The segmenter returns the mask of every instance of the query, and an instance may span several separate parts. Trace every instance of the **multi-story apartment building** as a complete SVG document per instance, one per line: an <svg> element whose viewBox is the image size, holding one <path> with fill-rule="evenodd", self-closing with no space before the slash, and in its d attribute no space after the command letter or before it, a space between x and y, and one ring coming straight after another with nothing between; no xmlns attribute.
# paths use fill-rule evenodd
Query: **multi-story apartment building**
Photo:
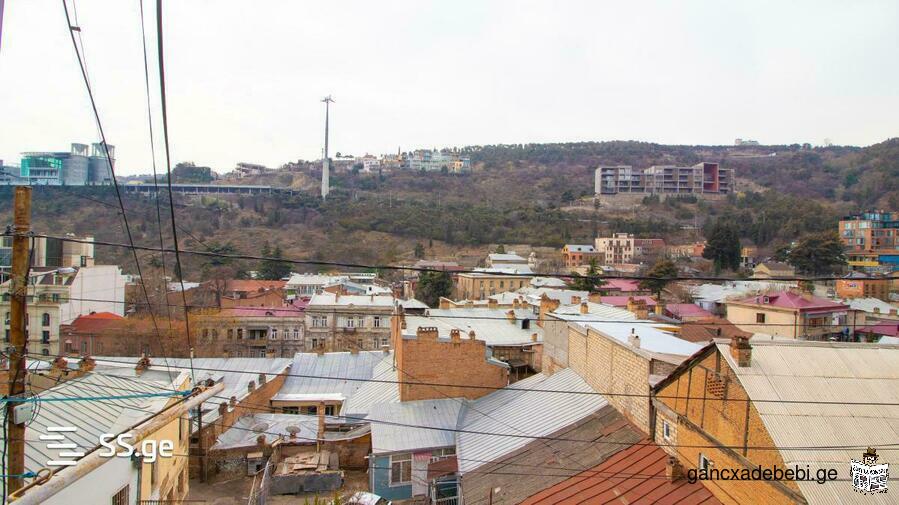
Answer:
<svg viewBox="0 0 899 505"><path fill-rule="evenodd" d="M663 196L692 195L703 196L725 195L734 191L734 177L732 169L722 168L717 163L703 162L690 167L672 166L652 166L648 168L625 166L601 166L595 170L595 192L598 197L622 194L644 195L655 194Z"/></svg>
<svg viewBox="0 0 899 505"><path fill-rule="evenodd" d="M406 167L412 170L425 171L441 171L445 170L450 173L462 173L471 171L471 162L469 157L462 156L457 153L434 150L417 150L405 159Z"/></svg>
<svg viewBox="0 0 899 505"><path fill-rule="evenodd" d="M859 214L842 217L839 223L839 234L846 248L849 267L854 269L875 272L887 272L899 270L899 214L889 211L870 211Z"/></svg>
<svg viewBox="0 0 899 505"><path fill-rule="evenodd" d="M595 248L597 252L603 254L607 264L615 264L630 263L633 261L636 251L635 237L631 234L623 233L616 233L611 237L597 237L595 240Z"/></svg>
<svg viewBox="0 0 899 505"><path fill-rule="evenodd" d="M28 287L26 329L29 349L47 356L55 356L61 353L59 334L60 325L70 323L80 316L96 312L107 312L124 316L125 309L125 279L118 266L105 265L79 268L66 267L60 268L38 267L32 269ZM10 338L10 281L6 280L0 286L0 313L4 314L4 338L7 343Z"/></svg>
<svg viewBox="0 0 899 505"><path fill-rule="evenodd" d="M390 318L396 303L402 303L390 295L342 295L338 293L325 292L311 296L305 311L305 345L307 350L324 349L330 351L377 350L390 344Z"/></svg>
<svg viewBox="0 0 899 505"><path fill-rule="evenodd" d="M71 242L56 238L34 237L33 242L34 246L31 255L31 267L89 267L94 265L94 247L93 243ZM11 267L12 237L0 237L0 268L7 268ZM67 234L68 237L87 242L92 242L94 238L90 236L78 237L72 234Z"/></svg>
<svg viewBox="0 0 899 505"><path fill-rule="evenodd" d="M285 307L235 307L209 313L202 313L191 316L192 330L195 335L197 353L202 357L272 357L287 358L305 350L305 322L304 311L301 306L287 306Z"/></svg>
<svg viewBox="0 0 899 505"><path fill-rule="evenodd" d="M458 300L483 300L498 293L517 290L528 286L533 275L531 269L526 266L509 266L502 268L494 268L476 269L476 271L459 273L455 278L454 297Z"/></svg>
<svg viewBox="0 0 899 505"><path fill-rule="evenodd" d="M597 251L593 245L566 244L562 249L562 256L564 265L569 268L576 267L588 264L592 261L596 261L598 264L602 264L605 258L603 253Z"/></svg>
<svg viewBox="0 0 899 505"><path fill-rule="evenodd" d="M80 186L87 185L106 185L112 183L112 176L103 143L95 143L90 146L86 144L73 143L69 152L29 152L23 153L18 174L12 173L5 180L5 184L50 185ZM107 145L109 156L114 159L114 146Z"/></svg>

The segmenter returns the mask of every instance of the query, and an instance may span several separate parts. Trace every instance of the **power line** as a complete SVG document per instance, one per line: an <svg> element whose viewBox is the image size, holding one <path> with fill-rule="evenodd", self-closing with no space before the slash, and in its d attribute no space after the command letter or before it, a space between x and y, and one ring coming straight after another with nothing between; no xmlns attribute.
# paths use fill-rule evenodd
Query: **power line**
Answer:
<svg viewBox="0 0 899 505"><path fill-rule="evenodd" d="M411 266L385 265L377 265L317 260L301 260L286 258L279 258L256 255L242 254L232 254L181 249L180 253L209 257L214 257L240 260L271 261L310 266L327 266L345 268L353 268L367 270L388 270L457 274L484 274L492 276L523 277L549 277L579 279L585 276L569 273L513 273L501 271L486 271L475 269L466 269L450 271L446 270ZM611 276L602 276L601 279L646 280L656 280L677 281L681 280L719 282L728 282L747 281L751 282L828 281L840 280L844 277L830 276L781 276L760 280L707 276L684 276L658 277L622 274ZM38 234L38 237L52 238L77 243L90 243L96 245L115 247L131 247L126 244L96 240L89 242L77 238ZM144 246L135 246L140 250L158 252L175 253L174 249L162 249ZM3 235L11 236L15 234L10 232Z"/></svg>
<svg viewBox="0 0 899 505"><path fill-rule="evenodd" d="M577 391L530 388L516 388L513 384L505 387L416 381L414 382L384 379L368 379L340 376L330 376L277 372L273 372L266 370L251 371L226 369L196 366L194 370L236 374L269 375L277 377L294 377L308 379L315 379L369 383L402 384L417 386L448 387L495 391L504 390L538 393L567 394L589 396L604 396L684 400L688 399L697 400L718 400L700 396L659 395L603 391ZM738 402L748 401L756 403L834 405L898 406L898 402L853 402L822 400L749 399L745 400L730 399L719 401ZM122 361L102 357L96 360L100 363L112 363L136 366L136 361ZM47 356L39 355L35 353L26 353L39 361L50 361ZM380 353L383 351L367 351Z"/></svg>
<svg viewBox="0 0 899 505"><path fill-rule="evenodd" d="M162 0L157 0L156 20L157 36L158 64L163 133L167 178L167 185L169 196L171 222L177 274L181 287L181 295L184 308L184 314L188 347L193 348L191 338L189 318L183 278L184 273L182 267L180 255L175 213L173 202L172 177L167 116L167 107L165 78ZM191 352L191 376L194 377L193 358Z"/></svg>

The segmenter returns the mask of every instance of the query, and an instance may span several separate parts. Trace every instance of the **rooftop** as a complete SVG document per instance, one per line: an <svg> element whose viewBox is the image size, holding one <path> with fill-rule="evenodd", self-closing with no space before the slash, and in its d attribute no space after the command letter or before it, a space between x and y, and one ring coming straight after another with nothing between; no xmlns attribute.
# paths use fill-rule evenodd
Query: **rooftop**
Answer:
<svg viewBox="0 0 899 505"><path fill-rule="evenodd" d="M275 401L301 401L329 400L344 401L352 396L369 380L375 377L377 363L385 361L392 365L394 355L381 351L359 351L358 353L336 352L319 354L313 353L297 353L294 357L290 375L285 381L281 389L271 400Z"/></svg>
<svg viewBox="0 0 899 505"><path fill-rule="evenodd" d="M676 318L695 317L709 318L713 316L710 312L702 308L695 304L689 303L676 303L672 304L667 304L664 308Z"/></svg>
<svg viewBox="0 0 899 505"><path fill-rule="evenodd" d="M601 303L618 307L623 307L627 306L629 299L632 298L636 301L644 301L648 307L654 307L658 303L652 296L644 295L638 295L636 296L604 296L600 297Z"/></svg>
<svg viewBox="0 0 899 505"><path fill-rule="evenodd" d="M323 292L325 293L316 294L311 297L308 304L308 308L314 308L320 306L338 306L345 307L349 306L360 307L371 307L392 308L397 300L391 295L337 295L333 293Z"/></svg>
<svg viewBox="0 0 899 505"><path fill-rule="evenodd" d="M487 255L490 261L510 262L515 263L527 263L527 259L510 251L509 253L492 253Z"/></svg>
<svg viewBox="0 0 899 505"><path fill-rule="evenodd" d="M605 283L601 285L599 289L603 291L610 290L625 292L632 292L641 291L638 280L615 278L605 279Z"/></svg>
<svg viewBox="0 0 899 505"><path fill-rule="evenodd" d="M768 306L796 310L803 312L824 312L831 311L848 310L849 306L841 303L837 303L827 299L807 294L801 294L788 291L781 291L771 293L761 294L746 298L735 300L732 302Z"/></svg>
<svg viewBox="0 0 899 505"><path fill-rule="evenodd" d="M779 449L786 466L811 467L812 475L820 468L833 468L834 462L844 465L852 459L859 459L866 447L875 447L883 460L890 462L899 460L899 450L894 446L899 432L895 421L899 418L899 351L896 347L873 344L786 341L752 342L751 367L740 367L733 361L727 340L715 340L718 349L751 399L775 445L794 449ZM821 485L811 481L798 481L799 488L809 503L856 503L859 496L847 482L831 481ZM894 502L885 495L865 496L866 502L884 504ZM852 449L821 450L805 449L816 446L857 447ZM827 403L783 403L757 400L822 401ZM845 405L866 402L882 402L887 405Z"/></svg>
<svg viewBox="0 0 899 505"><path fill-rule="evenodd" d="M455 432L445 430L454 430L457 425L460 411L465 400L452 398L390 403L374 405L370 413L372 437L372 450L374 454L412 451L455 446ZM439 429L417 428L404 426L400 424L422 426Z"/></svg>
<svg viewBox="0 0 899 505"><path fill-rule="evenodd" d="M565 247L568 251L573 252L584 252L588 253L597 252L593 245L584 245L566 244Z"/></svg>
<svg viewBox="0 0 899 505"><path fill-rule="evenodd" d="M437 327L439 337L449 338L451 330L458 329L464 337L474 330L476 339L485 341L488 346L502 346L529 345L534 342L532 335L537 334L537 342L542 341L543 330L536 325L537 316L528 308L521 309L457 308L452 309L430 309L425 316L404 316L407 324L403 334L409 336L415 336L419 327ZM515 318L509 318L510 311Z"/></svg>

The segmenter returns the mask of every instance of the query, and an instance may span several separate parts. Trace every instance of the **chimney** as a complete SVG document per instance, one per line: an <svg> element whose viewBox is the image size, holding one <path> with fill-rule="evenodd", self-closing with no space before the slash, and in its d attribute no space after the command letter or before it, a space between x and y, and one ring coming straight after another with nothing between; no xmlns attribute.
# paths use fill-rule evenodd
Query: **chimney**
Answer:
<svg viewBox="0 0 899 505"><path fill-rule="evenodd" d="M585 301L586 302L581 302L579 306L579 310L580 314L585 315L589 313L589 306L587 302Z"/></svg>
<svg viewBox="0 0 899 505"><path fill-rule="evenodd" d="M220 416L225 416L223 415L227 412L228 406L227 402L221 402L218 407L218 411Z"/></svg>
<svg viewBox="0 0 899 505"><path fill-rule="evenodd" d="M338 302L340 297L340 292L339 288L334 294L335 294L335 302Z"/></svg>
<svg viewBox="0 0 899 505"><path fill-rule="evenodd" d="M325 406L324 402L319 402L317 410L318 418L317 445L319 449L323 440L325 436Z"/></svg>
<svg viewBox="0 0 899 505"><path fill-rule="evenodd" d="M267 380L267 376L263 373L259 373L257 381L260 387L266 384Z"/></svg>
<svg viewBox="0 0 899 505"><path fill-rule="evenodd" d="M237 401L236 396L231 396L229 399L229 407L233 409L234 408L236 407L237 403Z"/></svg>
<svg viewBox="0 0 899 505"><path fill-rule="evenodd" d="M348 346L351 348L349 350L352 355L358 355L360 350L360 346L356 345L355 345L351 342L349 343L352 345Z"/></svg>
<svg viewBox="0 0 899 505"><path fill-rule="evenodd" d="M450 337L453 342L459 342L461 341L460 330L458 329L451 329L450 332Z"/></svg>
<svg viewBox="0 0 899 505"><path fill-rule="evenodd" d="M515 311L510 309L506 312L506 316L508 321L513 324L516 324L516 318Z"/></svg>
<svg viewBox="0 0 899 505"><path fill-rule="evenodd" d="M683 466L675 456L669 456L666 465L666 477L669 481L674 482L678 481L684 478L684 474L685 474Z"/></svg>
<svg viewBox="0 0 899 505"><path fill-rule="evenodd" d="M63 372L67 371L68 367L68 363L66 359L62 356L58 356L58 357L54 359L52 363L51 370L55 372Z"/></svg>
<svg viewBox="0 0 899 505"><path fill-rule="evenodd" d="M258 446L262 447L266 445L266 441L265 436L264 434L257 435L256 442Z"/></svg>
<svg viewBox="0 0 899 505"><path fill-rule="evenodd" d="M514 309L520 308L520 306L518 298L514 298L513 301L512 305Z"/></svg>
<svg viewBox="0 0 899 505"><path fill-rule="evenodd" d="M573 295L572 297L571 295L571 304L575 305L576 304L580 304L581 302L581 297L577 295Z"/></svg>
<svg viewBox="0 0 899 505"><path fill-rule="evenodd" d="M149 368L151 364L149 359L144 353L136 364L135 369L135 373L140 376L143 372Z"/></svg>
<svg viewBox="0 0 899 505"><path fill-rule="evenodd" d="M254 380L253 382L252 380L248 383L247 387L248 393L252 393L255 389L256 384Z"/></svg>
<svg viewBox="0 0 899 505"><path fill-rule="evenodd" d="M420 340L426 339L435 340L438 338L438 329L435 327L418 327L416 333L416 338Z"/></svg>
<svg viewBox="0 0 899 505"><path fill-rule="evenodd" d="M537 342L539 337L538 334L539 333L533 333L531 336L531 341L533 342Z"/></svg>
<svg viewBox="0 0 899 505"><path fill-rule="evenodd" d="M492 298L488 298L487 303L489 309L496 309L498 305L498 301L496 299Z"/></svg>
<svg viewBox="0 0 899 505"><path fill-rule="evenodd" d="M654 309L655 314L660 315L664 315L665 307L665 305L662 301L658 301Z"/></svg>
<svg viewBox="0 0 899 505"><path fill-rule="evenodd" d="M890 308L888 314L892 316L896 316L897 314L897 309L895 308Z"/></svg>
<svg viewBox="0 0 899 505"><path fill-rule="evenodd" d="M474 340L475 340L476 336L475 332L474 330L470 330L468 334L469 339Z"/></svg>
<svg viewBox="0 0 899 505"><path fill-rule="evenodd" d="M635 332L634 328L631 329L631 334L629 335L628 340L629 345L637 349L639 349L641 345L640 338Z"/></svg>
<svg viewBox="0 0 899 505"><path fill-rule="evenodd" d="M314 348L317 355L319 356L323 356L325 352L325 348L323 344L321 345L319 345Z"/></svg>
<svg viewBox="0 0 899 505"><path fill-rule="evenodd" d="M751 346L748 338L744 336L734 335L731 339L730 346L731 354L736 362L738 367L751 367Z"/></svg>

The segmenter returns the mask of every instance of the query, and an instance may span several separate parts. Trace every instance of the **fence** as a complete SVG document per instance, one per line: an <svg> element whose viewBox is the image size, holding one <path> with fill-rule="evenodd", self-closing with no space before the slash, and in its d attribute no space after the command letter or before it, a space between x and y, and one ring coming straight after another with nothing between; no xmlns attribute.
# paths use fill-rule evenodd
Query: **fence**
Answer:
<svg viewBox="0 0 899 505"><path fill-rule="evenodd" d="M270 462L266 462L266 464L262 471L258 472L255 476L250 491L250 495L248 501L248 505L266 505L271 483L271 478L272 466ZM446 504L450 505L454 504Z"/></svg>

